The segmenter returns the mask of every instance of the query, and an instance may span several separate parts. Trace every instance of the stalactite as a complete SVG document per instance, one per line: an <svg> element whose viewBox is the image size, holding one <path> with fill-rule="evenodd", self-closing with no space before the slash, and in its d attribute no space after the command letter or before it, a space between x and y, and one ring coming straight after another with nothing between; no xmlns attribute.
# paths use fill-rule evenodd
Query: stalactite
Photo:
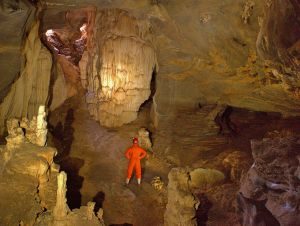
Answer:
<svg viewBox="0 0 300 226"><path fill-rule="evenodd" d="M153 44L153 38L151 33L149 24L145 21L139 21L128 13L126 11L114 9L115 10L104 10L99 12L96 16L95 26L91 40L94 40L94 48L88 48L88 54L86 51L83 58L80 63L82 84L87 88L87 100L90 112L102 125L110 127L116 127L132 121L136 119L138 110L142 103L148 99L150 95L150 85L152 73L156 63L156 56ZM94 52L95 49L99 51Z"/></svg>

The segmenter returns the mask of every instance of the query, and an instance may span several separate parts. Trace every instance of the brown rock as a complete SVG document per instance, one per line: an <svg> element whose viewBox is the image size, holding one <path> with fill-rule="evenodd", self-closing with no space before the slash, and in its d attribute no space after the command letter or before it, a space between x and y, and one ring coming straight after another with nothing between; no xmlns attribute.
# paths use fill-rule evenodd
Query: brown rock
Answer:
<svg viewBox="0 0 300 226"><path fill-rule="evenodd" d="M269 211L272 219L278 222L278 225L299 225L300 219L300 213L299 204L300 200L299 191L299 179L295 175L299 166L299 161L296 157L300 146L299 137L289 132L284 131L281 133L272 133L272 138L265 138L261 141L253 140L251 144L254 161L254 163L246 175L241 182L241 197L244 214L248 215L253 222L259 215ZM262 212L258 210L250 213L249 210L257 208L259 206L263 209ZM246 222L250 220L244 220L243 225L250 225Z"/></svg>

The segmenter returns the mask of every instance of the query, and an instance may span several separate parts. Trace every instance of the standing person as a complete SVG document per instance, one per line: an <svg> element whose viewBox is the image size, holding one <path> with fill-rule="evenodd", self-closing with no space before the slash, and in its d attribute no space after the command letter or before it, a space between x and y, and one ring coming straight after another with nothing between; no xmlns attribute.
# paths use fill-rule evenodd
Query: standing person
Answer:
<svg viewBox="0 0 300 226"><path fill-rule="evenodd" d="M137 138L134 138L133 141L133 145L129 148L127 150L125 154L126 158L130 160L129 161L127 172L126 185L128 185L131 177L132 175L133 169L135 169L136 176L139 186L141 183L141 167L140 160L144 158L147 154L145 150L140 147L139 147Z"/></svg>

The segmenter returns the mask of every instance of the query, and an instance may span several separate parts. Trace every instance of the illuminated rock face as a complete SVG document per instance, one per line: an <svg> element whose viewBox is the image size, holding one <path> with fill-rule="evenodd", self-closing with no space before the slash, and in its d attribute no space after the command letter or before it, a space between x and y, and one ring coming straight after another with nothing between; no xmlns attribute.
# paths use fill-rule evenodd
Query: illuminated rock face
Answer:
<svg viewBox="0 0 300 226"><path fill-rule="evenodd" d="M85 56L80 66L83 73L88 71L87 80L82 82L87 88L87 101L90 113L103 125L109 127L116 127L132 121L136 119L138 110L142 103L146 101L150 95L150 85L152 74L156 64L156 55L154 50L150 25L146 21L138 20L125 11L116 9L112 10L104 10L99 12L96 16L92 40L93 44L88 50L90 59L89 64ZM86 65L87 69L83 66L86 61ZM81 77L85 80L85 74Z"/></svg>

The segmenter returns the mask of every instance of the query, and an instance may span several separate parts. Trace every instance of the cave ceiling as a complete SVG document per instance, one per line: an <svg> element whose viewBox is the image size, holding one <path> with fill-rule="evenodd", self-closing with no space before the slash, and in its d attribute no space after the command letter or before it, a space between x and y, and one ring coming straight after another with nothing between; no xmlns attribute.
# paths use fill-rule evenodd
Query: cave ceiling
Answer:
<svg viewBox="0 0 300 226"><path fill-rule="evenodd" d="M167 114L179 106L194 106L198 104L215 103L234 106L259 111L280 112L284 115L299 115L300 111L299 52L300 38L299 23L299 3L295 0L276 0L272 1L250 0L208 0L204 1L194 0L179 1L175 0L101 0L89 0L85 1L75 0L46 0L39 3L45 7L41 18L42 22L41 33L53 28L60 29L66 25L66 12L83 9L88 10L114 8L124 9L139 19L148 21L151 25L158 62L156 84L156 93L154 99L156 106L156 111L162 115ZM2 10L1 15L6 18L0 22L8 35L15 36L14 28L24 26L24 20L33 6L23 6L23 10L9 14ZM16 76L16 71L5 71L10 69L6 67L2 72L0 90L4 90L13 80ZM12 38L8 44L7 40L0 39L0 44L6 48L12 46L16 47L19 41ZM70 26L79 26L80 17L68 21ZM1 63L5 61L0 53ZM21 15L17 17L12 15L17 13Z"/></svg>

